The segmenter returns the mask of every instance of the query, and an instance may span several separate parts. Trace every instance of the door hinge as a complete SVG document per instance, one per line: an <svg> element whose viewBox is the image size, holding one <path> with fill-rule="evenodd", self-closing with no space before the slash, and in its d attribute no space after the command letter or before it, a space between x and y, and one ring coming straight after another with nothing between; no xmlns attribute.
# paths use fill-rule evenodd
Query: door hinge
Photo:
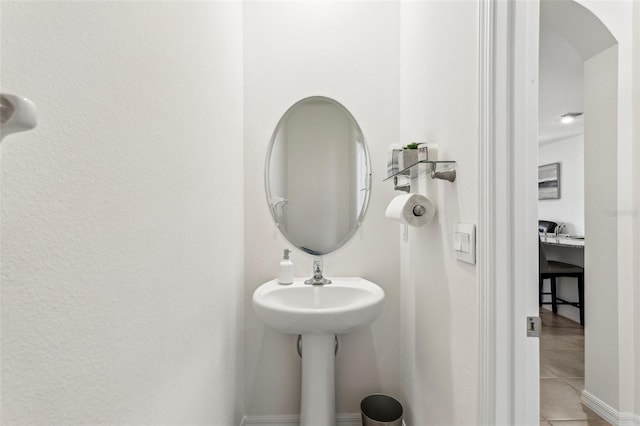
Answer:
<svg viewBox="0 0 640 426"><path fill-rule="evenodd" d="M531 316L527 317L527 337L538 337L540 336L541 324L540 317L538 316Z"/></svg>

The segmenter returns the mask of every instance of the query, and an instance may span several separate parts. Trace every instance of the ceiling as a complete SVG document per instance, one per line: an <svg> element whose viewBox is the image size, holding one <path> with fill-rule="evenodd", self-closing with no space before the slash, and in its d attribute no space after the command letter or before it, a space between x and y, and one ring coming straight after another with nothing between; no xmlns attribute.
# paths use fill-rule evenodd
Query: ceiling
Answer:
<svg viewBox="0 0 640 426"><path fill-rule="evenodd" d="M540 8L539 83L539 144L546 144L572 137L583 133L583 119L579 118L570 124L562 124L559 117L563 114L573 112L583 112L584 61L615 44L616 40L599 20L590 12L582 6L573 1L565 0L542 0Z"/></svg>

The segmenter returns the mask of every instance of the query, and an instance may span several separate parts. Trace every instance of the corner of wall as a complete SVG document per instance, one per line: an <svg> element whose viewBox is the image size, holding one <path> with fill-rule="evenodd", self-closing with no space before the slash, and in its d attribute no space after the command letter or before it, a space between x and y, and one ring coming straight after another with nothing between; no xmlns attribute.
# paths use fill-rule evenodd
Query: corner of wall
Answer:
<svg viewBox="0 0 640 426"><path fill-rule="evenodd" d="M635 425L640 426L640 263L636 261L633 276L635 295L634 307L635 321L634 319L635 355L634 363L635 369L635 399L634 403ZM632 75L637 77L632 80L632 117L640 117L640 78L636 78L640 75L640 2L635 1L633 5L633 52ZM634 176L632 180L634 188L633 212L635 219L633 223L634 231L633 258L638 259L640 255L640 167L634 167ZM634 119L633 139L634 165L640 164L640 120Z"/></svg>

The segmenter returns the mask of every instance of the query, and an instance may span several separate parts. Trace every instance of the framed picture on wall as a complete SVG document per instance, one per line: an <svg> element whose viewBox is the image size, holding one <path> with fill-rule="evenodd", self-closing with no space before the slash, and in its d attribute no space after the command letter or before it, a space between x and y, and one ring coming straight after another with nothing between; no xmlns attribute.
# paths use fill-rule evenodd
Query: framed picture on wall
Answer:
<svg viewBox="0 0 640 426"><path fill-rule="evenodd" d="M539 166L538 173L538 182L539 200L550 199L560 199L560 163L553 163L550 164Z"/></svg>

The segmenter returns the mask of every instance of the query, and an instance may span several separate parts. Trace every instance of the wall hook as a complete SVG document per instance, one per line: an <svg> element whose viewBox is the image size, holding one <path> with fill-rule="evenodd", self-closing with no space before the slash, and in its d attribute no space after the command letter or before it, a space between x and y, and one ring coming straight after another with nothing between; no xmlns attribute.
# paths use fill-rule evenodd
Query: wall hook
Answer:
<svg viewBox="0 0 640 426"><path fill-rule="evenodd" d="M409 193L410 191L410 183L406 183L399 185L398 184L398 176L394 176L394 190L399 191L403 191Z"/></svg>
<svg viewBox="0 0 640 426"><path fill-rule="evenodd" d="M456 179L456 168L454 167L450 167L452 168L448 168L434 171L431 174L431 178L438 179L446 180L450 182L454 182Z"/></svg>
<svg viewBox="0 0 640 426"><path fill-rule="evenodd" d="M0 141L6 136L13 133L30 130L36 127L37 123L37 113L36 108L33 102L27 98L15 95L0 93Z"/></svg>

